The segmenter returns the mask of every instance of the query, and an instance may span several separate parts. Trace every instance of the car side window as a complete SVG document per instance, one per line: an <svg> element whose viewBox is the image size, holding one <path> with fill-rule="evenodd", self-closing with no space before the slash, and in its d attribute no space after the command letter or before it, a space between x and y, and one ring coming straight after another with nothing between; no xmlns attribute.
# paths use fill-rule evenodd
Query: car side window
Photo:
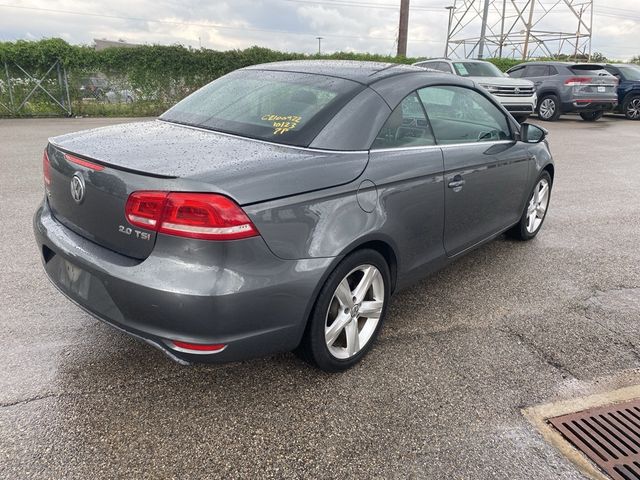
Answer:
<svg viewBox="0 0 640 480"><path fill-rule="evenodd" d="M418 94L423 103L436 139L439 144L465 143L504 140L512 140L512 135L506 115L486 97L477 91L468 88L455 86L431 86L419 90Z"/></svg>
<svg viewBox="0 0 640 480"><path fill-rule="evenodd" d="M431 128L428 122L422 105L416 93L414 92L405 98L393 111L381 129L373 143L370 149L379 149L434 145L435 142Z"/></svg>
<svg viewBox="0 0 640 480"><path fill-rule="evenodd" d="M548 68L549 69L548 74L549 76L558 75L559 72L558 71L555 66L550 65Z"/></svg>
<svg viewBox="0 0 640 480"><path fill-rule="evenodd" d="M524 67L520 67L509 71L508 73L510 77L517 78L521 78L524 72Z"/></svg>
<svg viewBox="0 0 640 480"><path fill-rule="evenodd" d="M439 63L439 67L438 69L446 73L452 73L452 70L449 64L445 62L441 62Z"/></svg>
<svg viewBox="0 0 640 480"><path fill-rule="evenodd" d="M549 68L547 65L527 65L526 68L526 72L525 77L541 77L550 75Z"/></svg>
<svg viewBox="0 0 640 480"><path fill-rule="evenodd" d="M438 62L425 62L418 65L422 67L434 70L440 70L439 65L441 64Z"/></svg>
<svg viewBox="0 0 640 480"><path fill-rule="evenodd" d="M603 68L610 74L616 77L620 80L624 79L623 75L621 73L617 68L607 66Z"/></svg>

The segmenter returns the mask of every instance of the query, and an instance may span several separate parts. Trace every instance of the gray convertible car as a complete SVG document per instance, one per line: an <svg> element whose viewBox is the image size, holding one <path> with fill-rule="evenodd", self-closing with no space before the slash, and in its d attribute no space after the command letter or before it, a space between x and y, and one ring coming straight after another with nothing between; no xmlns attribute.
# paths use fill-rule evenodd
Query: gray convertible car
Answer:
<svg viewBox="0 0 640 480"><path fill-rule="evenodd" d="M355 364L369 351L384 321L391 295L503 232L525 241L538 234L548 209L554 169L543 128L518 124L486 91L470 80L414 67L388 64L327 61L300 61L251 66L223 76L189 96L154 121L111 126L51 138L43 154L45 197L34 217L34 230L46 273L60 291L92 315L155 346L179 362L231 361L293 349L321 369L338 372Z"/></svg>

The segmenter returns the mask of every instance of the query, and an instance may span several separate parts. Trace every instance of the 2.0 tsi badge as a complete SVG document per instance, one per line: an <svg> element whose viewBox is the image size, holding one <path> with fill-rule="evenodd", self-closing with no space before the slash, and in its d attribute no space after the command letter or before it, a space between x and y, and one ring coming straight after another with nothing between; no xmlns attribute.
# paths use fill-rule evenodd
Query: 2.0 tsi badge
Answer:
<svg viewBox="0 0 640 480"><path fill-rule="evenodd" d="M71 195L75 202L79 204L83 201L85 193L85 186L84 181L82 177L79 173L75 173L72 178L70 188L71 190Z"/></svg>

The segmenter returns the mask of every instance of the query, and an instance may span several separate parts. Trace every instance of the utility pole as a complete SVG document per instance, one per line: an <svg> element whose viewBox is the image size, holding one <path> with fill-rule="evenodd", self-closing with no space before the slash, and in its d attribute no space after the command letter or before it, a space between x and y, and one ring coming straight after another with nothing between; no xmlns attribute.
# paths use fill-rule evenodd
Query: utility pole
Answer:
<svg viewBox="0 0 640 480"><path fill-rule="evenodd" d="M444 58L448 58L449 39L451 34L451 28L453 15L455 8L455 6L448 6L444 8L449 11L448 12L448 21L447 34L446 41L445 45Z"/></svg>
<svg viewBox="0 0 640 480"><path fill-rule="evenodd" d="M324 38L320 36L315 38L318 40L318 55L321 55L321 40Z"/></svg>
<svg viewBox="0 0 640 480"><path fill-rule="evenodd" d="M526 35L524 43L523 52L523 60L527 60L528 56L529 41L531 33L533 18L535 0L530 0L530 10L528 20L526 27Z"/></svg>
<svg viewBox="0 0 640 480"><path fill-rule="evenodd" d="M478 56L479 59L482 59L484 55L484 49L486 38L486 32L488 16L489 8L489 0L484 0L484 9L483 13L481 30L479 43Z"/></svg>
<svg viewBox="0 0 640 480"><path fill-rule="evenodd" d="M401 0L400 7L399 26L398 43L397 52L397 56L402 56L406 57L407 51L408 25L409 10L409 6L410 0Z"/></svg>

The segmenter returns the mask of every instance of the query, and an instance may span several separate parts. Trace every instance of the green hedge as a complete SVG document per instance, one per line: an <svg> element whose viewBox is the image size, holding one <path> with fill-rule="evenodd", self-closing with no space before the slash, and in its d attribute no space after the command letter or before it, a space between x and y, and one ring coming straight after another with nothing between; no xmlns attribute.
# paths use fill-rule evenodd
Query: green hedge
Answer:
<svg viewBox="0 0 640 480"><path fill-rule="evenodd" d="M135 48L110 48L99 51L87 46L71 45L61 39L54 38L37 41L0 42L0 65L6 61L10 67L10 77L15 78L25 78L15 63L37 76L41 75L58 59L68 72L74 113L96 115L158 113L196 89L218 77L236 69L259 63L300 59L339 59L410 63L420 59L361 53L339 52L327 55L311 55L281 52L255 46L242 50L219 51L207 49L191 49L179 45L167 46L154 45ZM86 102L80 90L82 79L98 73L112 79L113 83L136 91L136 101L130 105L108 105ZM25 115L59 113L43 92L38 92L21 113ZM487 59L504 71L522 61L510 59ZM0 102L6 103L7 89L0 80ZM28 82L23 82L22 89L27 92L30 88ZM50 112L44 107L53 106ZM0 79L4 78L2 69L0 73ZM13 91L19 95L21 91Z"/></svg>
<svg viewBox="0 0 640 480"><path fill-rule="evenodd" d="M281 52L255 46L244 50L219 51L207 49L193 49L178 45L170 46L151 45L134 48L109 48L96 52L92 47L71 45L61 39L54 38L37 41L0 42L0 61L15 61L25 68L39 70L48 68L55 59L60 59L67 69L98 70L105 73L123 73L145 81L151 78L169 77L173 78L182 77L189 79L205 77L211 79L239 68L254 64L286 60L317 58L345 59L412 63L418 59L402 58L372 54L338 53L320 56Z"/></svg>

